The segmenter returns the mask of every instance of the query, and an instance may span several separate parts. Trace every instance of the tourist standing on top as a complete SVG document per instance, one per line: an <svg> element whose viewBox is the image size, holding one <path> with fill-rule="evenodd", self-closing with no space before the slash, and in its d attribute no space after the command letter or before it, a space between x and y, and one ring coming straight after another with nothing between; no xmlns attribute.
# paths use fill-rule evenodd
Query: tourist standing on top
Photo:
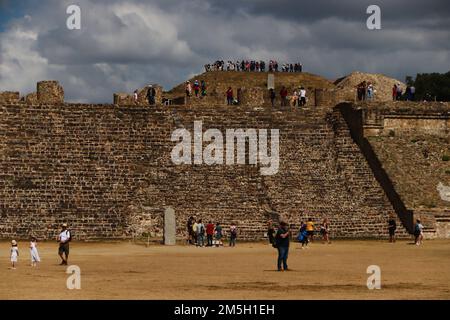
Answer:
<svg viewBox="0 0 450 320"><path fill-rule="evenodd" d="M284 271L289 271L288 267L287 262L289 250L289 231L287 223L281 221L275 237L275 245L278 251L277 266L277 270L281 272L284 268Z"/></svg>
<svg viewBox="0 0 450 320"><path fill-rule="evenodd" d="M415 95L416 89L413 84L410 88L410 99L408 100L413 101L415 100Z"/></svg>
<svg viewBox="0 0 450 320"><path fill-rule="evenodd" d="M189 99L191 97L192 91L192 87L190 81L187 81L186 84L185 89L186 97Z"/></svg>
<svg viewBox="0 0 450 320"><path fill-rule="evenodd" d="M360 101L364 101L366 100L366 96L367 86L366 81L362 81L357 87L358 95L358 100Z"/></svg>
<svg viewBox="0 0 450 320"><path fill-rule="evenodd" d="M136 89L133 94L133 99L135 104L138 104L138 90Z"/></svg>
<svg viewBox="0 0 450 320"><path fill-rule="evenodd" d="M374 88L371 82L369 82L367 86L367 98L368 100L372 100L373 99L374 89Z"/></svg>
<svg viewBox="0 0 450 320"><path fill-rule="evenodd" d="M200 84L198 80L195 80L194 83L194 92L196 97L198 97L200 89Z"/></svg>
<svg viewBox="0 0 450 320"><path fill-rule="evenodd" d="M233 95L233 91L231 87L229 87L226 92L227 104L227 105L231 105L233 104L233 100L234 96Z"/></svg>
<svg viewBox="0 0 450 320"><path fill-rule="evenodd" d="M396 96L397 100L401 100L402 95L403 91L400 84L401 83L397 84L397 92Z"/></svg>
<svg viewBox="0 0 450 320"><path fill-rule="evenodd" d="M204 97L207 95L207 88L206 83L203 79L201 82L201 96Z"/></svg>
<svg viewBox="0 0 450 320"><path fill-rule="evenodd" d="M395 219L391 218L392 219L389 219L388 223L389 241L391 243L395 243L396 239L395 238L396 227L397 228Z"/></svg>
<svg viewBox="0 0 450 320"><path fill-rule="evenodd" d="M147 98L150 105L154 105L155 103L155 97L156 93L155 90L152 85L149 85L148 87L147 94Z"/></svg>
<svg viewBox="0 0 450 320"><path fill-rule="evenodd" d="M304 87L303 86L301 87L299 92L300 96L299 106L305 106L306 104L306 91Z"/></svg>
<svg viewBox="0 0 450 320"><path fill-rule="evenodd" d="M291 97L291 106L295 107L297 105L299 97L299 93L295 90L294 89L293 95Z"/></svg>
<svg viewBox="0 0 450 320"><path fill-rule="evenodd" d="M412 101L414 100L415 88L414 86L407 86L405 92L406 100L408 101Z"/></svg>
<svg viewBox="0 0 450 320"><path fill-rule="evenodd" d="M392 90L392 95L393 101L396 101L397 99L397 86L398 85L394 84Z"/></svg>
<svg viewBox="0 0 450 320"><path fill-rule="evenodd" d="M269 95L271 103L271 106L274 107L275 99L276 96L275 91L273 88L270 88L269 91Z"/></svg>
<svg viewBox="0 0 450 320"><path fill-rule="evenodd" d="M287 106L287 99L288 91L285 87L284 85L280 91L281 107L286 106Z"/></svg>

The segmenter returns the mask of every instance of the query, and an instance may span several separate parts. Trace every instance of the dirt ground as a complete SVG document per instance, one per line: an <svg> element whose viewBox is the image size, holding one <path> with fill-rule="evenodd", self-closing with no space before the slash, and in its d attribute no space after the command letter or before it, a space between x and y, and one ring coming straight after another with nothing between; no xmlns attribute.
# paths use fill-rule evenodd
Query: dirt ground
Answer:
<svg viewBox="0 0 450 320"><path fill-rule="evenodd" d="M276 272L276 250L264 243L238 243L237 247L201 248L180 245L169 247L154 245L148 247L127 242L115 243L71 243L70 264L79 266L81 270L81 290L68 290L66 286L66 267L58 265L57 243L39 243L38 248L43 262L36 268L31 268L29 264L30 256L27 242L19 242L19 264L16 270L9 270L9 243L0 242L0 299L218 299L450 299L450 240L429 240L419 247L402 240L392 244L381 241L335 241L329 245L314 243L306 250L300 250L297 243L292 244L288 261L291 272ZM381 290L369 290L366 285L368 275L365 271L369 265L378 265L381 269Z"/></svg>

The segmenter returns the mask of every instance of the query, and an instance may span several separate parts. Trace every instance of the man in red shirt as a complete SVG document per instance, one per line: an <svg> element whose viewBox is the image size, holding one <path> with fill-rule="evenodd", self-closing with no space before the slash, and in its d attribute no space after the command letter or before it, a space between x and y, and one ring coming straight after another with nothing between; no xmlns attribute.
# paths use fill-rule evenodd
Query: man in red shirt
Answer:
<svg viewBox="0 0 450 320"><path fill-rule="evenodd" d="M213 238L215 226L210 220L206 227L207 241L207 246L212 246L213 244Z"/></svg>
<svg viewBox="0 0 450 320"><path fill-rule="evenodd" d="M283 106L287 106L287 97L288 93L287 89L283 86L280 92L281 102L281 104L282 108Z"/></svg>
<svg viewBox="0 0 450 320"><path fill-rule="evenodd" d="M397 86L395 83L392 89L392 93L393 101L397 100Z"/></svg>
<svg viewBox="0 0 450 320"><path fill-rule="evenodd" d="M281 102L281 106L283 107L287 106L287 95L288 93L286 87L282 87L284 88L281 88L280 94Z"/></svg>

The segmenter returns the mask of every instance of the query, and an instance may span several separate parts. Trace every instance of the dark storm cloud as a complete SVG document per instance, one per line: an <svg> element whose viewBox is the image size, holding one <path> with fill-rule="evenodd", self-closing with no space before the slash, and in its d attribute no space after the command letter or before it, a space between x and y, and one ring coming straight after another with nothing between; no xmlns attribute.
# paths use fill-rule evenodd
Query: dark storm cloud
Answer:
<svg viewBox="0 0 450 320"><path fill-rule="evenodd" d="M336 18L348 21L360 21L365 14L368 6L374 4L381 7L383 14L383 18L387 21L395 21L403 25L407 22L411 27L418 20L429 18L448 21L448 15L450 11L450 2L446 0L427 1L419 0L350 0L319 0L309 1L275 0L249 0L245 1L231 0L218 0L216 1L211 1L212 6L219 12L225 12L233 14L238 11L243 11L247 12L251 15L267 15L276 17L282 19L289 19L298 23L308 22L331 18Z"/></svg>
<svg viewBox="0 0 450 320"><path fill-rule="evenodd" d="M72 1L47 0L43 1L20 1L25 17L13 20L0 36L0 89L28 90L35 87L35 82L44 78L58 79L64 84L67 98L89 100L94 102L111 101L113 91L130 91L151 82L161 83L168 88L201 71L203 64L220 58L225 60L247 58L296 62L301 60L306 70L333 79L356 70L383 73L402 79L405 75L431 71L446 72L450 67L449 60L450 2L440 0L430 1L412 0L387 1L357 0L325 1L249 0L194 0L190 1L158 0L147 1L141 0L77 0L82 10L82 30L72 32L66 28L66 8ZM366 28L366 9L371 3L381 6L382 30L370 31ZM12 76L22 74L27 69L27 78Z"/></svg>

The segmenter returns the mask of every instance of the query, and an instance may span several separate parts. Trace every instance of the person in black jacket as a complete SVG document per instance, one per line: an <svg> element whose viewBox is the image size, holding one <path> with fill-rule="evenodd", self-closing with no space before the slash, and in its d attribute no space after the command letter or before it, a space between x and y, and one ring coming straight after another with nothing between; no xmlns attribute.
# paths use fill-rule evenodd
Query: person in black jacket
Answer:
<svg viewBox="0 0 450 320"><path fill-rule="evenodd" d="M388 222L389 240L389 242L394 243L395 241L395 239L396 223L395 219L391 218Z"/></svg>
<svg viewBox="0 0 450 320"><path fill-rule="evenodd" d="M275 92L273 88L270 88L269 91L270 98L271 102L271 106L274 107L275 98L276 96Z"/></svg>
<svg viewBox="0 0 450 320"><path fill-rule="evenodd" d="M275 240L276 246L278 250L278 256L277 265L278 271L282 271L282 263L283 265L284 272L289 270L288 268L287 261L289 249L289 232L288 225L284 222L280 222L280 226L276 233Z"/></svg>
<svg viewBox="0 0 450 320"><path fill-rule="evenodd" d="M150 105L154 105L155 103L155 97L156 93L155 90L152 85L150 85L148 86L147 97L148 101Z"/></svg>

